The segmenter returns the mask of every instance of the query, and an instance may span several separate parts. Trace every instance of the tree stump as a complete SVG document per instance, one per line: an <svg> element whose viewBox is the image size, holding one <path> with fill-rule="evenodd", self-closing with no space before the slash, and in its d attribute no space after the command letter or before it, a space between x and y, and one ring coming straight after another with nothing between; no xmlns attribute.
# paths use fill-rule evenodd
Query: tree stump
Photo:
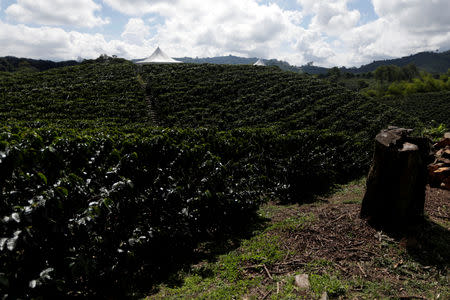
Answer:
<svg viewBox="0 0 450 300"><path fill-rule="evenodd" d="M360 214L362 218L366 218L373 224L387 229L402 230L423 220L425 196L425 189L427 182L427 165L430 158L430 141L425 138L413 138L408 136L412 130L395 127L390 127L386 130L382 130L375 138L375 150L372 165L366 183L366 192L363 200Z"/></svg>

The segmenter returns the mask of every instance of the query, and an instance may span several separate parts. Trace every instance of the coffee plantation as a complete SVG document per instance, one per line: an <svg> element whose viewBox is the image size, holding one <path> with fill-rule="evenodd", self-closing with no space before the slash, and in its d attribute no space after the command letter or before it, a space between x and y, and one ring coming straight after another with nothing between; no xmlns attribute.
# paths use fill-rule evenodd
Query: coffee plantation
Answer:
<svg viewBox="0 0 450 300"><path fill-rule="evenodd" d="M450 128L450 92L446 91L441 92L425 93L420 93L403 96L387 97L381 98L379 101L392 107L396 108L420 119L425 125L435 125L428 123L433 122L437 124L443 124L448 128Z"/></svg>
<svg viewBox="0 0 450 300"><path fill-rule="evenodd" d="M381 103L368 99L326 82L273 68L260 68L251 66L173 65L153 65L140 67L124 60L110 59L103 61L89 61L79 65L30 74L18 73L0 73L0 218L0 291L9 298L90 297L113 298L136 297L146 292L188 258L199 243L239 231L252 220L259 205L271 199L298 202L313 200L317 195L327 193L335 183L348 180L366 172L371 154L371 140L380 128L392 124L417 128L422 126L419 120ZM152 124L145 95L150 97L160 124Z"/></svg>

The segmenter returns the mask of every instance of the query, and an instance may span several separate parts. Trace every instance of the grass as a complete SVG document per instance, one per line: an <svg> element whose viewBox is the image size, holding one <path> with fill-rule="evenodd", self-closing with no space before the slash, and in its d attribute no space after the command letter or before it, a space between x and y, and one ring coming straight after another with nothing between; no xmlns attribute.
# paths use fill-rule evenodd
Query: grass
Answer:
<svg viewBox="0 0 450 300"><path fill-rule="evenodd" d="M253 279L243 280L236 281L232 283L226 281L221 278L207 277L205 278L196 274L186 275L182 287L173 287L161 286L160 292L153 296L147 298L150 299L225 299L229 299L242 294L250 287L258 285L259 281L257 278Z"/></svg>
<svg viewBox="0 0 450 300"><path fill-rule="evenodd" d="M146 83L144 79L142 78L141 74L138 74L136 77L136 79L141 86L144 87L145 87Z"/></svg>
<svg viewBox="0 0 450 300"><path fill-rule="evenodd" d="M326 274L322 275L312 274L308 277L310 278L311 289L316 295L320 295L325 291L331 297L335 297L345 295L348 289L348 286L340 280L339 280L337 276L334 276Z"/></svg>
<svg viewBox="0 0 450 300"><path fill-rule="evenodd" d="M204 260L175 275L174 285L167 282L160 285L156 293L146 299L319 299L324 291L332 299L381 299L405 297L420 297L428 299L450 299L450 285L448 273L448 262L441 260L448 257L448 229L438 224L432 225L428 248L412 251L402 246L402 242L383 233L368 228L367 241L363 241L358 251L371 250L375 254L356 258L351 257L362 252L348 252L348 256L336 260L334 255L342 250L331 251L328 256L314 258L314 250L309 258L307 251L309 243L320 245L317 241L307 239L332 239L333 231L325 236L310 234L320 230L326 220L318 212L326 211L326 215L334 222L336 227L348 225L350 230L344 231L347 239L356 241L362 236L356 224L363 224L361 220L351 218L350 212L356 215L364 192L365 179L363 178L338 187L334 195L319 203L300 205L281 205L270 203L262 207L258 212L260 216L271 220L264 227L253 231L252 235L239 241L233 249L228 249L224 254L216 256L214 260ZM310 290L300 290L295 284L296 274L309 274ZM320 251L326 250L330 247L338 247L325 243ZM349 218L343 217L342 211L349 212ZM426 259L430 255L434 259Z"/></svg>
<svg viewBox="0 0 450 300"><path fill-rule="evenodd" d="M192 267L190 272L179 274L180 277L184 277L183 282L180 286L175 286L161 285L159 293L147 298L150 299L180 299L184 298L207 299L232 299L237 297L241 297L250 289L260 285L265 276L258 276L248 277L245 273L245 268L249 265L256 269L262 270L266 264L269 265L281 260L286 254L286 251L280 248L278 241L279 237L272 234L267 230L262 233L258 234L251 238L243 241L240 247L224 255L219 256L216 262L204 262Z"/></svg>
<svg viewBox="0 0 450 300"><path fill-rule="evenodd" d="M268 228L268 230L269 230L292 231L301 229L302 228L307 224L308 224L314 221L315 217L313 214L303 214L299 213L299 214L291 217L287 217L287 218L275 223Z"/></svg>
<svg viewBox="0 0 450 300"><path fill-rule="evenodd" d="M363 177L346 184L338 186L334 194L331 198L331 202L341 203L346 204L358 204L362 203L362 200L364 195L366 178Z"/></svg>
<svg viewBox="0 0 450 300"><path fill-rule="evenodd" d="M250 277L246 276L246 268L250 267L255 270L263 270L265 265L270 265L283 259L289 252L282 248L281 249L279 241L280 237L272 233L277 229L285 229L303 222L302 218L289 221L285 224L274 224L261 231L256 231L253 237L241 241L240 247L226 254L218 256L217 261L211 262L204 261L194 266L187 272L182 272L177 276L182 278L182 284L177 286L171 286L166 284L162 284L158 293L147 298L150 299L179 299L183 298L208 299L231 299L244 296L249 289L259 286L264 279L263 275ZM269 212L261 210L259 214L264 215Z"/></svg>
<svg viewBox="0 0 450 300"><path fill-rule="evenodd" d="M385 299L390 298L394 296L393 291L393 287L387 280L382 280L375 282L365 280L358 277L348 282L350 288L353 292L353 297L357 299L378 299L382 298Z"/></svg>
<svg viewBox="0 0 450 300"><path fill-rule="evenodd" d="M261 206L258 212L258 215L263 218L267 218L269 219L273 218L276 214L282 213L287 209L294 209L298 206L296 205L287 205L283 206L274 204L273 203L269 203L268 205Z"/></svg>

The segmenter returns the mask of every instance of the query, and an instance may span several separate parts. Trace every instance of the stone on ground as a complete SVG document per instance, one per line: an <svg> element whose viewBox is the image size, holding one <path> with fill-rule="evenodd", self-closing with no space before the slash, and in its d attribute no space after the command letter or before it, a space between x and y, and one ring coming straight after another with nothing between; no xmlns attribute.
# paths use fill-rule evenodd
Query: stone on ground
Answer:
<svg viewBox="0 0 450 300"><path fill-rule="evenodd" d="M321 296L320 300L328 300L329 298L327 292L325 291Z"/></svg>
<svg viewBox="0 0 450 300"><path fill-rule="evenodd" d="M309 276L310 275L306 274L295 275L295 284L298 288L303 289L309 289L310 287Z"/></svg>

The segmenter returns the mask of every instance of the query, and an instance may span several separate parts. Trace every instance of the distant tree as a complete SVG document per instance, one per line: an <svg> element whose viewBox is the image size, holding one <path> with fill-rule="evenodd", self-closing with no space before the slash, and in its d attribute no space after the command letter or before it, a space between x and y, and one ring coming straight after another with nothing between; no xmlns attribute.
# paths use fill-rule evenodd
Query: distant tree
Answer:
<svg viewBox="0 0 450 300"><path fill-rule="evenodd" d="M383 81L391 82L404 79L404 71L400 67L393 65L388 65L386 66L381 66L376 69L374 73L374 77L382 83L383 83Z"/></svg>
<svg viewBox="0 0 450 300"><path fill-rule="evenodd" d="M356 76L352 73L346 72L345 74L344 72L344 77L347 79L353 78Z"/></svg>
<svg viewBox="0 0 450 300"><path fill-rule="evenodd" d="M403 78L401 79L410 81L414 78L418 76L419 76L419 72L417 68L414 64L409 64L403 67L402 68Z"/></svg>
<svg viewBox="0 0 450 300"><path fill-rule="evenodd" d="M385 76L386 70L385 66L380 66L382 67L378 67L374 72L374 78L382 83L385 79L386 75Z"/></svg>
<svg viewBox="0 0 450 300"><path fill-rule="evenodd" d="M109 60L111 58L106 54L102 54L94 61L99 62L105 62Z"/></svg>
<svg viewBox="0 0 450 300"><path fill-rule="evenodd" d="M334 67L330 69L329 69L327 73L328 76L334 76L338 78L341 76L341 72L339 68L338 67Z"/></svg>

